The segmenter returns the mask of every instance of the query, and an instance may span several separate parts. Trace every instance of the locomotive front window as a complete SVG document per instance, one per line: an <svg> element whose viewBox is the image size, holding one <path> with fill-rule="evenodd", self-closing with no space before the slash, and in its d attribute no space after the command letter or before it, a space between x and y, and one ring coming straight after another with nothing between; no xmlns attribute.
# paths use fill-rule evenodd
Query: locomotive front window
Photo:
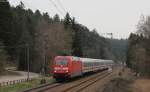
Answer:
<svg viewBox="0 0 150 92"><path fill-rule="evenodd" d="M56 63L56 65L61 65L66 66L68 64L67 61L68 60L57 60Z"/></svg>

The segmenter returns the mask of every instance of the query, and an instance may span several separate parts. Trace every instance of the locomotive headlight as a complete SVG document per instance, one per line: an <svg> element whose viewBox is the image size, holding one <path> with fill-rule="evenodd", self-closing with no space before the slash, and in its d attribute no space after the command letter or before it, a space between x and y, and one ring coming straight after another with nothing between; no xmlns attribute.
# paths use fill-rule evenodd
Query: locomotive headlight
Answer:
<svg viewBox="0 0 150 92"><path fill-rule="evenodd" d="M66 72L68 72L68 67L63 67L65 68L61 68Z"/></svg>

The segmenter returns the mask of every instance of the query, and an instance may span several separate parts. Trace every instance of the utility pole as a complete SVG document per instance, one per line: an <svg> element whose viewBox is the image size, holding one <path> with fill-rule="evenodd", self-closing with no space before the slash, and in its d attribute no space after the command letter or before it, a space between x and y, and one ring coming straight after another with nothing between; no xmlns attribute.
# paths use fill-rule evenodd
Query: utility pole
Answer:
<svg viewBox="0 0 150 92"><path fill-rule="evenodd" d="M28 63L30 63L29 50L29 44L26 45L27 51L27 82L29 80L29 76L30 68L30 64Z"/></svg>
<svg viewBox="0 0 150 92"><path fill-rule="evenodd" d="M44 73L46 74L44 74L46 77L47 69L47 63L48 65L47 60L47 56L48 44L48 35L46 33L45 38L45 49L44 47L45 51L45 55L44 68Z"/></svg>

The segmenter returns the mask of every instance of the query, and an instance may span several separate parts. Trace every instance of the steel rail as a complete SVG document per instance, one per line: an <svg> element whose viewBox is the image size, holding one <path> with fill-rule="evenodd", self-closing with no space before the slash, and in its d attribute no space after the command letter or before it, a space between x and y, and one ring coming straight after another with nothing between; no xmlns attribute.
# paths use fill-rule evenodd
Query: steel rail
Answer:
<svg viewBox="0 0 150 92"><path fill-rule="evenodd" d="M93 81L87 85L83 87L76 91L76 92L80 92L88 87L92 85L98 81L104 78L109 75L111 74L109 73L108 73L103 76Z"/></svg>
<svg viewBox="0 0 150 92"><path fill-rule="evenodd" d="M95 79L96 78L102 76L102 78L99 78L99 80L107 76L102 76L102 75L105 75L109 73L106 71L101 73L91 78L85 80L85 81L82 81L82 82L78 83L70 87L65 89L62 91L61 92L67 92L70 91L71 89L78 87L81 85ZM89 86L95 82L90 83L87 87ZM85 86L84 88L80 89L81 91L82 89L86 88ZM97 80L98 81L98 80ZM96 81L95 81L96 82Z"/></svg>
<svg viewBox="0 0 150 92"><path fill-rule="evenodd" d="M40 92L53 88L57 87L63 84L55 82L53 83L49 83L41 85L37 87L31 88L26 90L20 91L23 92Z"/></svg>

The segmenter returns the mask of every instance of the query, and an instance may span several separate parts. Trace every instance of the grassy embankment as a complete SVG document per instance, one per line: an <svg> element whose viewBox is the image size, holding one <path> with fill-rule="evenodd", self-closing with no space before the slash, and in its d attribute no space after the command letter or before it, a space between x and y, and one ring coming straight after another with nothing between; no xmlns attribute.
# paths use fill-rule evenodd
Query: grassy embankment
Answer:
<svg viewBox="0 0 150 92"><path fill-rule="evenodd" d="M40 85L41 78L37 78L39 79L34 79L30 81L17 84L3 87L0 87L0 92L17 92L21 90L30 88ZM47 77L45 78L47 82L51 82L55 81L51 78Z"/></svg>

